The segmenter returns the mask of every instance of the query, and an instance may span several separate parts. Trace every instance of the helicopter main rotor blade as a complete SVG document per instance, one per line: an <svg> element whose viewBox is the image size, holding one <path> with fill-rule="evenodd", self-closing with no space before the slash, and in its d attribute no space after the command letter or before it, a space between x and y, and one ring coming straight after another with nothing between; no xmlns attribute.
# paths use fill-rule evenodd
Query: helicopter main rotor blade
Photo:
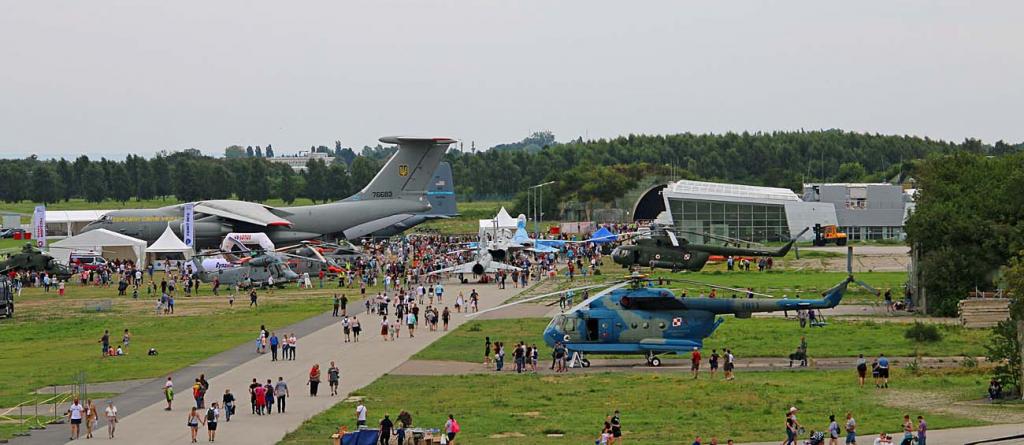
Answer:
<svg viewBox="0 0 1024 445"><path fill-rule="evenodd" d="M503 309L509 307L520 304L539 300L548 297L573 291L597 288L609 286L611 284L602 284L598 285L593 285L585 286L539 295L508 303L492 308L466 315L466 318L470 318L478 316L482 314Z"/></svg>
<svg viewBox="0 0 1024 445"><path fill-rule="evenodd" d="M669 281L677 281L705 286L719 289L730 290L736 292L745 293L749 293L760 296L772 298L776 298L775 296L768 294L760 293L745 289L734 288L726 286L716 285L708 283L692 280L684 279L680 279L676 278Z"/></svg>

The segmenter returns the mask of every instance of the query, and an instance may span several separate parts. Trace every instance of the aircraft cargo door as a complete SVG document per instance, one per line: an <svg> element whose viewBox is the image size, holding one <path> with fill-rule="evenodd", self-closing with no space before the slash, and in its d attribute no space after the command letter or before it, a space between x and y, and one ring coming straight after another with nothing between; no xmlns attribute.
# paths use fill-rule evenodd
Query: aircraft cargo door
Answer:
<svg viewBox="0 0 1024 445"><path fill-rule="evenodd" d="M614 321L610 318L602 318L593 317L585 319L586 332L585 341L591 342L608 341L617 338L617 333Z"/></svg>

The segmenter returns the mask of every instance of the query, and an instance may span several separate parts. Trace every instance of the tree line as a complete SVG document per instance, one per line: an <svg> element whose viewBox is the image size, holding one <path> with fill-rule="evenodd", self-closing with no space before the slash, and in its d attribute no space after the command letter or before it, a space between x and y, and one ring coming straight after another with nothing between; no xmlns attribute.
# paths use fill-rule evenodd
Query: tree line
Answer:
<svg viewBox="0 0 1024 445"><path fill-rule="evenodd" d="M1001 143L987 145L972 139L957 143L907 136L892 136L831 130L763 133L685 134L658 136L634 135L589 141L580 139L558 144L550 132L538 132L516 143L504 144L492 150L468 152L450 150L445 159L452 163L457 194L462 201L486 197L525 200L527 187L551 180L559 181L545 190L545 212L555 212L559 202L574 200L593 206L622 194L645 175L672 173L675 177L799 189L804 181L883 181L913 169L914 162L929 155L959 152L996 155L1021 151L1024 146ZM164 198L173 196L180 201L233 198L255 201L277 198L290 202L299 197L320 201L339 199L358 191L370 180L395 147L364 147L359 155L336 140L333 151L325 146L310 147L312 151L330 154L343 161L326 164L313 160L302 174L266 158L274 154L273 146L255 147L228 146L222 158L209 157L194 149L160 153L150 159L131 154L123 160L91 159L84 155L71 160L40 160L33 157L15 160L0 160L0 200L11 202L26 200L48 203L76 198L92 201Z"/></svg>
<svg viewBox="0 0 1024 445"><path fill-rule="evenodd" d="M344 198L363 188L382 166L383 160L357 155L350 165L344 162L325 163L321 158L308 161L304 172L297 173L287 164L272 162L263 157L212 158L191 149L180 152L161 153L150 159L130 154L122 161L106 159L93 160L84 155L72 160L40 160L33 157L14 160L0 160L0 200L11 203L26 200L42 203L52 203L77 198L96 203L108 199L122 202L172 197L180 201L234 198L259 202L276 197L289 204L301 197L320 202Z"/></svg>

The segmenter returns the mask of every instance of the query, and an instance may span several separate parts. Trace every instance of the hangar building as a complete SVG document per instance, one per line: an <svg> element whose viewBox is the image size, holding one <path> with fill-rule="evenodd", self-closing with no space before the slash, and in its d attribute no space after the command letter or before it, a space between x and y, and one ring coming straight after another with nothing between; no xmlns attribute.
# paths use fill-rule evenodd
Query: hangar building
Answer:
<svg viewBox="0 0 1024 445"><path fill-rule="evenodd" d="M912 194L904 192L900 186L887 184L805 184L803 199L790 189L682 180L654 186L640 196L633 209L634 220L650 220L663 211L681 235L695 242L704 242L703 233L757 242L773 242L787 240L807 227L812 227L816 224L840 226L853 240L870 239L903 239L903 222L913 207ZM813 231L807 231L800 240L813 240Z"/></svg>

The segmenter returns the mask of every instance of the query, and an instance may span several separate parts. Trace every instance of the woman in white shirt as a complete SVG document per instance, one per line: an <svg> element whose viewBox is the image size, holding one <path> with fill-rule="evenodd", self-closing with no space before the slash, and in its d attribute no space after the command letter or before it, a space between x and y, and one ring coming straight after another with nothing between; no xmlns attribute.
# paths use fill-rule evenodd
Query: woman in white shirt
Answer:
<svg viewBox="0 0 1024 445"><path fill-rule="evenodd" d="M113 440L117 421L117 408L113 404L113 402L108 400L108 405L105 409L105 416L108 423L108 437Z"/></svg>
<svg viewBox="0 0 1024 445"><path fill-rule="evenodd" d="M82 422L85 408L80 402L78 398L75 398L67 411L67 415L70 421L71 433L70 440L78 439L80 435L80 426Z"/></svg>

